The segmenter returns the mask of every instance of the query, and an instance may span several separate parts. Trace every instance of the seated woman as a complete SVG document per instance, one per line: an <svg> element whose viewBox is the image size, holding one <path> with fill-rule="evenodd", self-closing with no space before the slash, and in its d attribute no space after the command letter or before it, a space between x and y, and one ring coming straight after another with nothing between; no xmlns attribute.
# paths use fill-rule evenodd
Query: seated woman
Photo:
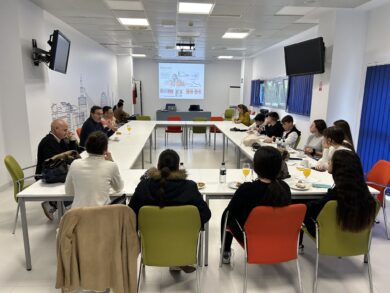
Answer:
<svg viewBox="0 0 390 293"><path fill-rule="evenodd" d="M187 180L187 174L185 170L179 170L180 158L176 151L169 149L162 151L159 157L157 169L153 168L149 169L141 179L130 201L129 205L137 215L142 206L151 205L163 207L165 206L192 205L197 207L199 211L202 224L204 224L211 218L211 212L207 204L198 190L197 184L191 180Z"/></svg>
<svg viewBox="0 0 390 293"><path fill-rule="evenodd" d="M65 191L67 195L74 195L72 208L102 206L110 203L109 191L111 187L117 193L123 189L124 184L119 172L118 166L113 160L108 150L108 138L106 134L100 131L94 131L88 137L85 146L89 156L84 158L73 161L70 167L66 178L65 187Z"/></svg>
<svg viewBox="0 0 390 293"><path fill-rule="evenodd" d="M114 113L111 107L109 106L104 106L103 109L103 118L102 116L101 122L103 125L103 126L111 128L115 128L115 132L117 128L116 118L114 117Z"/></svg>
<svg viewBox="0 0 390 293"><path fill-rule="evenodd" d="M361 163L358 155L351 151L345 150L340 150L335 152L329 164L329 173L331 173L334 181L334 187L328 190L328 193L322 199L308 203L304 222L309 233L315 237L315 225L313 221L317 218L322 209L329 200L337 200L337 220L342 230L354 232L359 232L372 225L375 219L376 213L376 201L370 193L366 184Z"/></svg>
<svg viewBox="0 0 390 293"><path fill-rule="evenodd" d="M344 146L343 145L344 138L344 134L341 128L334 126L332 126L324 130L323 135L324 136L323 141L323 155L321 159L317 163L314 167L318 170L328 170L328 162L331 160L334 153L339 150L348 150L353 151L353 150Z"/></svg>
<svg viewBox="0 0 390 293"><path fill-rule="evenodd" d="M344 136L343 146L344 146L354 151L355 150L350 127L347 121L343 120L337 120L333 123L334 125L335 126L339 127L343 130Z"/></svg>
<svg viewBox="0 0 390 293"><path fill-rule="evenodd" d="M243 104L239 104L237 107L239 112L239 116L238 118L234 118L234 123L241 123L247 126L250 126L250 116L248 108L244 105Z"/></svg>
<svg viewBox="0 0 390 293"><path fill-rule="evenodd" d="M312 124L310 126L310 130L311 134L308 138L304 148L304 153L310 155L320 157L322 156L322 152L323 146L322 147L323 136L323 132L327 127L326 122L321 119L317 119L319 120L314 120Z"/></svg>
<svg viewBox="0 0 390 293"><path fill-rule="evenodd" d="M291 192L289 186L283 181L276 179L281 169L282 161L282 157L280 153L276 148L268 146L258 148L254 156L254 170L258 176L257 180L242 184L235 193L228 206L224 212L221 221L221 237L223 234L223 226L225 221L226 213L229 212L227 223L231 231L239 241L243 241L243 236L236 222L237 221L241 227L244 227L246 221L252 209L258 206L285 206L290 204L291 200ZM223 263L230 264L231 246L233 237L231 233L226 233L225 243L223 253Z"/></svg>

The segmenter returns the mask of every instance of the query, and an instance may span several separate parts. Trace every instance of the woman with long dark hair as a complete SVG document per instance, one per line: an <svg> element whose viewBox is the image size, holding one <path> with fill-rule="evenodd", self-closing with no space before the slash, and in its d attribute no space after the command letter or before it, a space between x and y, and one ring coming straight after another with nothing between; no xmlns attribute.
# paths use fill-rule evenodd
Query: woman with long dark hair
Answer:
<svg viewBox="0 0 390 293"><path fill-rule="evenodd" d="M364 178L364 175L360 159L357 154L348 150L340 150L335 152L330 162L328 171L331 173L334 180L334 187L328 190L328 194L318 201L309 202L307 205L307 210L304 222L310 234L315 236L315 227L313 219L316 219L322 209L329 200L337 200L337 221L343 231L359 232L371 226L375 220L376 212L376 201L370 193Z"/></svg>
<svg viewBox="0 0 390 293"><path fill-rule="evenodd" d="M332 158L333 154L337 151L342 150L348 150L354 152L351 148L343 145L344 138L345 138L343 130L339 127L335 126L330 127L325 129L323 133L324 138L323 139L323 148L324 146L322 158L318 161L315 167L318 170L327 170L328 168L329 162Z"/></svg>
<svg viewBox="0 0 390 293"><path fill-rule="evenodd" d="M187 180L187 174L185 170L179 170L180 158L176 151L169 149L162 151L159 157L157 168L152 168L148 170L139 183L130 201L129 205L137 215L141 206L150 205L154 205L162 207L167 206L189 205L193 205L197 207L199 211L202 224L206 223L211 218L211 211L198 190L197 184L191 180Z"/></svg>
<svg viewBox="0 0 390 293"><path fill-rule="evenodd" d="M237 123L241 123L247 126L250 126L250 114L248 109L245 105L241 104L240 103L237 107L239 113L239 117L234 119L234 122Z"/></svg>
<svg viewBox="0 0 390 293"><path fill-rule="evenodd" d="M348 148L352 149L353 151L355 150L350 127L347 121L340 119L341 120L336 120L333 124L338 127L342 129L344 134L344 138L343 145Z"/></svg>
<svg viewBox="0 0 390 293"><path fill-rule="evenodd" d="M323 138L323 132L327 127L326 123L325 121L321 119L316 119L318 120L314 120L310 126L310 130L311 136L310 134L308 138L304 148L304 152L309 155L321 157L322 155L323 146L322 142Z"/></svg>
<svg viewBox="0 0 390 293"><path fill-rule="evenodd" d="M283 181L277 179L279 173L281 169L282 161L282 157L279 151L275 147L265 146L258 149L254 156L254 170L259 177L254 181L242 184L237 190L223 214L221 221L221 237L223 234L223 226L225 221L226 213L229 211L228 221L227 222L230 229L237 239L243 241L243 236L237 224L237 221L241 227L244 227L246 221L252 209L258 206L285 206L291 203L291 192L289 186ZM223 256L223 263L227 264L230 263L232 236L229 232L226 235Z"/></svg>

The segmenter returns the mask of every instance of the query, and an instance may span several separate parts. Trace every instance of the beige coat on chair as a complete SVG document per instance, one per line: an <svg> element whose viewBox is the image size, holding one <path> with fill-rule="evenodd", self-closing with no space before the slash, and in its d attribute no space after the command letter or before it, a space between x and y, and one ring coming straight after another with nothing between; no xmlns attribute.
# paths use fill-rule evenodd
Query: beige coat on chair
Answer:
<svg viewBox="0 0 390 293"><path fill-rule="evenodd" d="M68 211L61 220L57 241L57 273L56 288L61 288L66 292L80 288L88 290L103 291L107 288L112 288L115 293L135 293L137 281L137 258L140 250L139 241L136 230L136 216L132 209L124 205L113 205L100 207L78 208Z"/></svg>

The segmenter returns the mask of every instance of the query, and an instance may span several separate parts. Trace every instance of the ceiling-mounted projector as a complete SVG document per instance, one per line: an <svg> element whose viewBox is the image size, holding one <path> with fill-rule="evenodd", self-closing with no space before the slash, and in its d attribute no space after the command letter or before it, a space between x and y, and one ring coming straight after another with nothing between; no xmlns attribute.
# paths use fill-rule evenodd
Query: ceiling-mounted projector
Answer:
<svg viewBox="0 0 390 293"><path fill-rule="evenodd" d="M178 56L192 57L193 56L193 52L191 51L178 51Z"/></svg>

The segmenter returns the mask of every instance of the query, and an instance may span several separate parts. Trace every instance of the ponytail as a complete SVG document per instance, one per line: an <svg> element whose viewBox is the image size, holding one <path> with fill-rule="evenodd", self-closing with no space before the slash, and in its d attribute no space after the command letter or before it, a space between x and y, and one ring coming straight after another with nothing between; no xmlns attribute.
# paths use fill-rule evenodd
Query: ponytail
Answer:
<svg viewBox="0 0 390 293"><path fill-rule="evenodd" d="M272 199L273 198L275 203L280 203L280 205L285 205L284 200L285 202L286 195L290 195L291 197L291 191L287 189L282 185L280 180L278 179L274 179L276 180L272 180L270 184L268 184L266 194L272 195Z"/></svg>
<svg viewBox="0 0 390 293"><path fill-rule="evenodd" d="M159 182L160 186L159 187L158 198L159 196L159 205L160 207L164 207L165 205L164 201L165 191L165 186L166 180L169 176L171 174L171 170L167 167L164 167L160 170L161 178Z"/></svg>

